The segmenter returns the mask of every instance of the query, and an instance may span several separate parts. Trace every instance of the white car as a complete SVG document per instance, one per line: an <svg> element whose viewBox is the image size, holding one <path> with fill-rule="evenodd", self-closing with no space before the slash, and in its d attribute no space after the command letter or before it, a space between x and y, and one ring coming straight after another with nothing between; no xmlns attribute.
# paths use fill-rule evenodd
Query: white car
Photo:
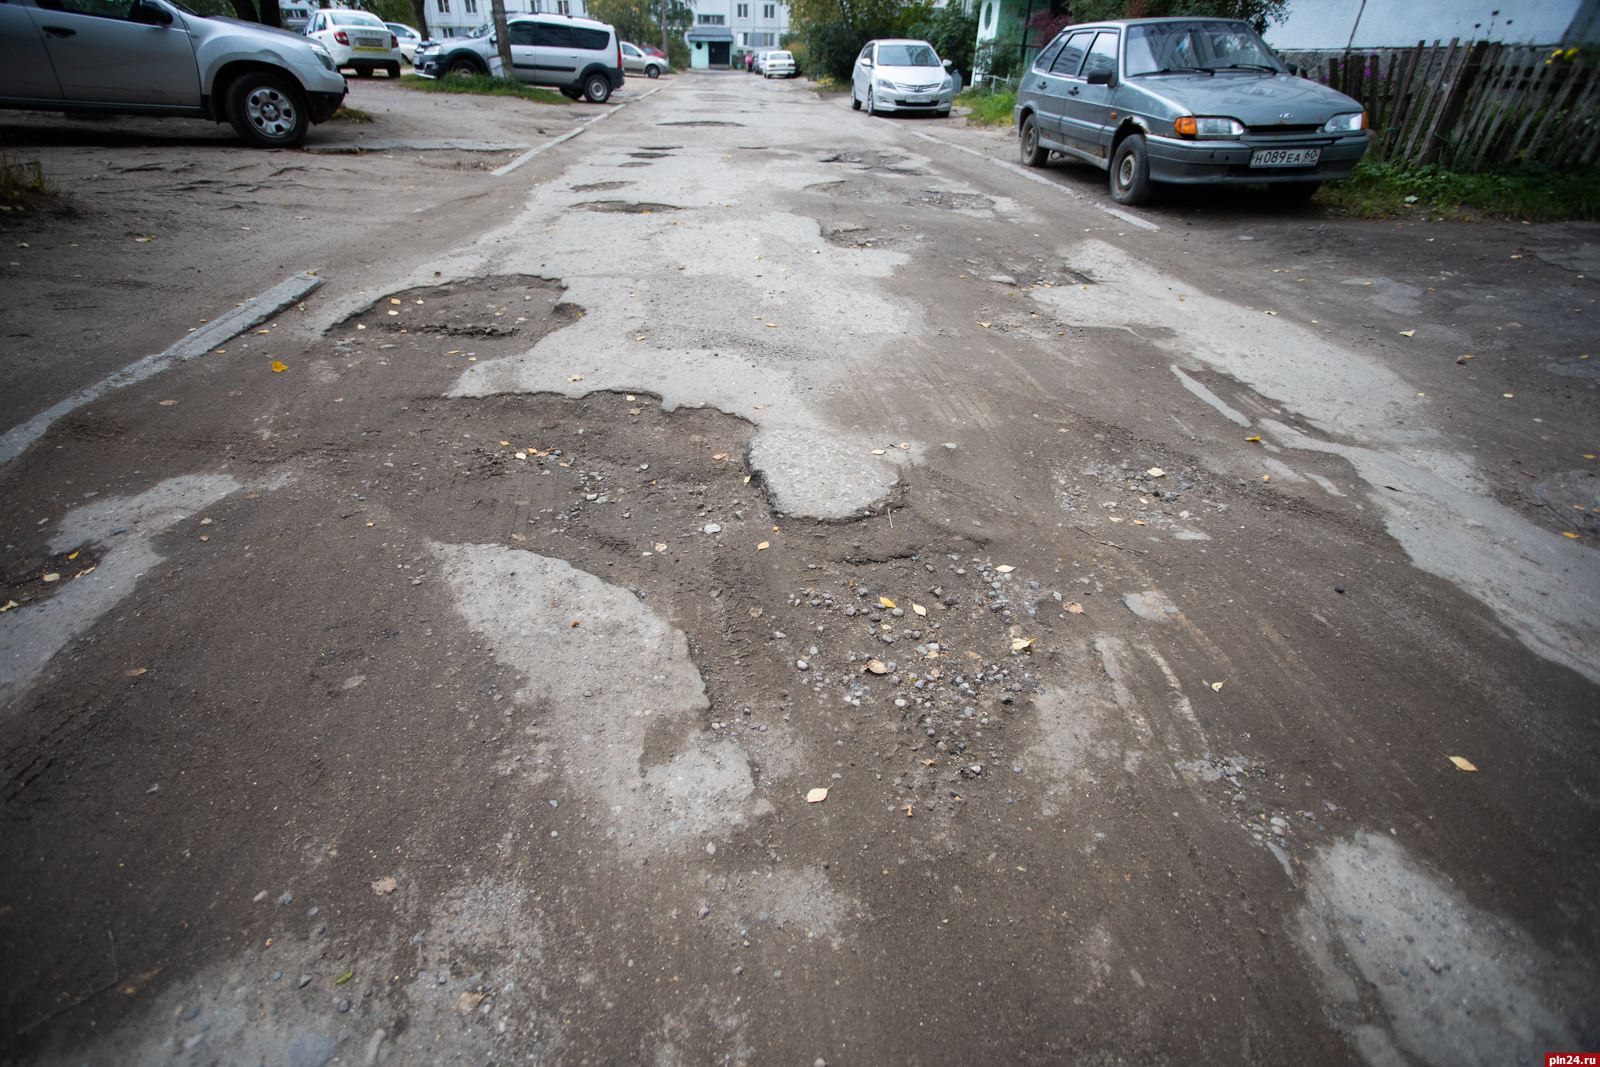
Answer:
<svg viewBox="0 0 1600 1067"><path fill-rule="evenodd" d="M636 45L625 41L620 43L623 67L626 72L644 73L650 79L658 78L664 67L664 61L654 55L645 52Z"/></svg>
<svg viewBox="0 0 1600 1067"><path fill-rule="evenodd" d="M851 87L851 105L858 110L865 106L869 114L901 110L914 111L930 111L944 118L950 114L954 93L954 83L948 71L950 61L941 61L930 44L919 40L894 39L868 42L855 62Z"/></svg>
<svg viewBox="0 0 1600 1067"><path fill-rule="evenodd" d="M780 77L793 77L796 73L796 66L791 52L779 50L765 53L761 61L760 69L765 78Z"/></svg>
<svg viewBox="0 0 1600 1067"><path fill-rule="evenodd" d="M377 15L357 10L327 9L315 11L307 25L304 35L324 46L333 57L337 68L353 68L359 77L370 77L375 69L384 69L391 78L399 78L404 57L397 38Z"/></svg>
<svg viewBox="0 0 1600 1067"><path fill-rule="evenodd" d="M398 47L407 63L412 63L416 47L422 43L421 35L417 30L404 24L393 22L384 23L395 37Z"/></svg>
<svg viewBox="0 0 1600 1067"><path fill-rule="evenodd" d="M573 101L583 98L602 105L624 82L622 45L611 25L587 18L542 14L516 17L508 22L509 42L516 75L523 83L553 87ZM469 37L430 41L416 51L414 61L417 74L440 78L448 74L499 76L501 62L495 37L487 23Z"/></svg>

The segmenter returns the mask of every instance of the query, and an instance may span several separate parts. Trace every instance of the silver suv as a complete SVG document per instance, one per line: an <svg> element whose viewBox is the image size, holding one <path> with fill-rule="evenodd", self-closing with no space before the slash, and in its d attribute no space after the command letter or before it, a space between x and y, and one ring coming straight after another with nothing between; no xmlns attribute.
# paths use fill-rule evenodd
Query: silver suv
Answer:
<svg viewBox="0 0 1600 1067"><path fill-rule="evenodd" d="M622 87L624 80L622 47L612 26L590 19L556 15L515 18L508 23L510 45L516 76L525 83L555 88L571 99L585 98L594 103L605 103L613 91ZM431 41L417 49L413 61L416 73L436 77L452 73L502 76L496 38L488 25L469 37Z"/></svg>
<svg viewBox="0 0 1600 1067"><path fill-rule="evenodd" d="M326 121L341 104L348 88L327 50L294 33L225 19L204 17L168 0L3 0L0 4L0 36L7 58L0 65L0 107L67 112L80 110L211 119L230 122L244 140L257 147L280 148L301 144L311 123Z"/></svg>

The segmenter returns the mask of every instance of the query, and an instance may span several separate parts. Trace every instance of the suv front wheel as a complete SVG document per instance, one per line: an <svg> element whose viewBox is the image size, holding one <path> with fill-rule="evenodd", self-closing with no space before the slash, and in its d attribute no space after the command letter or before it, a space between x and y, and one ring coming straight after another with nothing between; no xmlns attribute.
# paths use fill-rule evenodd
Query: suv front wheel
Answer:
<svg viewBox="0 0 1600 1067"><path fill-rule="evenodd" d="M248 71L231 83L226 96L226 110L230 123L242 139L256 147L271 148L296 147L304 140L309 124L308 108L302 93L284 77L265 71Z"/></svg>
<svg viewBox="0 0 1600 1067"><path fill-rule="evenodd" d="M612 88L609 78L605 74L597 73L589 76L584 82L583 91L584 96L591 102L597 104L605 104L612 92Z"/></svg>

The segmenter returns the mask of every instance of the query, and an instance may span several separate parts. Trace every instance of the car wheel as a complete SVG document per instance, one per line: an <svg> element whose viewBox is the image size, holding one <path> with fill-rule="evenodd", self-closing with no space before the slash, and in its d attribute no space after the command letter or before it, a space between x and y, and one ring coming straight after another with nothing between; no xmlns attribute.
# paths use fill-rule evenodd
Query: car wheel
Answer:
<svg viewBox="0 0 1600 1067"><path fill-rule="evenodd" d="M861 102L857 97L855 92L854 85L852 85L851 92L851 104L852 110L861 111Z"/></svg>
<svg viewBox="0 0 1600 1067"><path fill-rule="evenodd" d="M1110 170L1110 189L1113 199L1119 203L1134 206L1150 201L1153 191L1153 183L1149 176L1149 168L1144 137L1135 134L1129 136L1121 142L1114 154Z"/></svg>
<svg viewBox="0 0 1600 1067"><path fill-rule="evenodd" d="M612 92L612 87L608 77L602 74L594 74L585 80L583 94L590 102L597 104L605 104Z"/></svg>
<svg viewBox="0 0 1600 1067"><path fill-rule="evenodd" d="M1273 183L1267 186L1267 193L1270 199L1279 204L1287 206L1302 204L1308 201L1320 188L1321 183L1316 181L1301 182Z"/></svg>
<svg viewBox="0 0 1600 1067"><path fill-rule="evenodd" d="M451 61L447 69L448 74L470 77L483 73L474 61L464 56Z"/></svg>
<svg viewBox="0 0 1600 1067"><path fill-rule="evenodd" d="M873 88L869 87L866 98L865 109L869 116L875 116L877 113Z"/></svg>
<svg viewBox="0 0 1600 1067"><path fill-rule="evenodd" d="M386 65L386 71L389 78L394 79L398 79L401 75L401 64L398 62L392 62Z"/></svg>
<svg viewBox="0 0 1600 1067"><path fill-rule="evenodd" d="M646 67L645 71L647 78L652 79L658 78L660 72L658 67L652 64Z"/></svg>
<svg viewBox="0 0 1600 1067"><path fill-rule="evenodd" d="M1019 139L1021 161L1026 165L1033 167L1042 167L1047 163L1050 150L1040 147L1036 116L1030 113L1024 120Z"/></svg>
<svg viewBox="0 0 1600 1067"><path fill-rule="evenodd" d="M255 147L272 148L295 147L303 141L309 125L308 107L300 91L285 78L267 71L248 71L229 85L226 100L229 121L241 138Z"/></svg>

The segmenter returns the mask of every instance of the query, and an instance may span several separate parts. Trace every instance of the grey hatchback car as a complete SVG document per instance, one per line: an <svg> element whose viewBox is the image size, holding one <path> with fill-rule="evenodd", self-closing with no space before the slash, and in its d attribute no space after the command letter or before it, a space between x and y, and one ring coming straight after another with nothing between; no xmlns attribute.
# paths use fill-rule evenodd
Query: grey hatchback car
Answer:
<svg viewBox="0 0 1600 1067"><path fill-rule="evenodd" d="M1126 19L1066 27L1039 55L1020 81L1015 115L1023 163L1042 167L1053 152L1109 170L1111 195L1121 204L1147 203L1159 183L1268 184L1269 192L1282 199L1307 199L1323 181L1348 177L1366 150L1365 115L1361 103L1327 87L1295 76L1244 21L1206 18Z"/></svg>

